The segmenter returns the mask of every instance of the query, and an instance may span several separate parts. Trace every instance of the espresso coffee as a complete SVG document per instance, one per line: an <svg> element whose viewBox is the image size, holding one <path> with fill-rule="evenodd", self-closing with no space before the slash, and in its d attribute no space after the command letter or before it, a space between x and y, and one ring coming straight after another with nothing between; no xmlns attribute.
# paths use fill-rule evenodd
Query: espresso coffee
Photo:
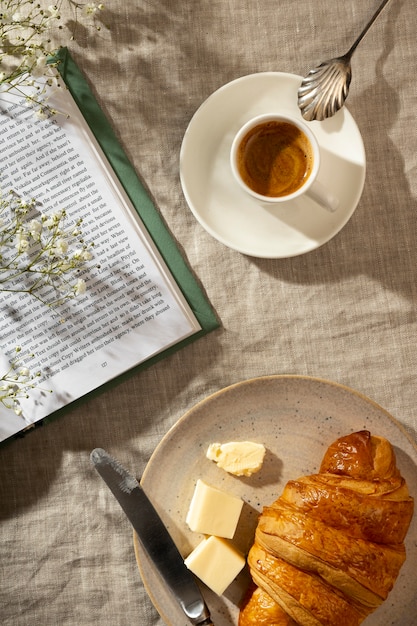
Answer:
<svg viewBox="0 0 417 626"><path fill-rule="evenodd" d="M249 130L242 140L237 151L237 167L241 177L248 187L257 193L269 197L284 197L298 191L304 184L312 171L314 162L313 149L307 136L295 125L287 121L274 120L261 123Z"/></svg>

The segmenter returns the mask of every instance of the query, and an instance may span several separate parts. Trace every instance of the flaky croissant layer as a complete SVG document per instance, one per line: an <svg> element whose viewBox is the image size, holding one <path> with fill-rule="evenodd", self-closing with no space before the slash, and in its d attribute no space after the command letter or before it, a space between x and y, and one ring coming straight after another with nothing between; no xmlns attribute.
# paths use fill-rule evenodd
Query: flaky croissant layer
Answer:
<svg viewBox="0 0 417 626"><path fill-rule="evenodd" d="M372 435L367 431L361 431L341 438L330 445L323 458L319 473L289 481L278 499L264 509L259 519L254 543L247 558L254 584L240 613L239 626L259 625L272 626L336 626L357 626L386 599L406 558L404 541L413 513L414 502L397 467L393 448L386 439Z"/></svg>

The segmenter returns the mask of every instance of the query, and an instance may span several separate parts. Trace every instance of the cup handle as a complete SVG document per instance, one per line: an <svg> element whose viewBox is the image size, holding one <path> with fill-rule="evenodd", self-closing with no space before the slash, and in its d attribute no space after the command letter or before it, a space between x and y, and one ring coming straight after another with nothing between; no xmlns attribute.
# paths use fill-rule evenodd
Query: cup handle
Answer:
<svg viewBox="0 0 417 626"><path fill-rule="evenodd" d="M336 196L317 180L315 180L311 186L306 192L307 197L308 196L320 205L325 209L331 212L335 212L339 205L339 200Z"/></svg>

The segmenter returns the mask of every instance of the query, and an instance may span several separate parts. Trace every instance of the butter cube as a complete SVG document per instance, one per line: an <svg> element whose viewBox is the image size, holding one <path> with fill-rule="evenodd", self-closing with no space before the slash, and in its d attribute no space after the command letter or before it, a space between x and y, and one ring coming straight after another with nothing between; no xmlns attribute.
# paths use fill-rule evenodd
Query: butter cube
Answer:
<svg viewBox="0 0 417 626"><path fill-rule="evenodd" d="M192 531L210 535L231 539L234 535L243 505L242 499L210 486L198 478L186 519L186 523Z"/></svg>
<svg viewBox="0 0 417 626"><path fill-rule="evenodd" d="M226 540L215 536L210 536L202 541L191 553L185 560L186 566L203 582L218 595L222 595L227 588L243 568L245 564L245 558L239 551Z"/></svg>
<svg viewBox="0 0 417 626"><path fill-rule="evenodd" d="M206 455L208 459L215 461L219 467L232 474L238 476L250 476L261 469L264 459L266 450L263 444L247 441L233 442L224 443L213 443L209 445Z"/></svg>

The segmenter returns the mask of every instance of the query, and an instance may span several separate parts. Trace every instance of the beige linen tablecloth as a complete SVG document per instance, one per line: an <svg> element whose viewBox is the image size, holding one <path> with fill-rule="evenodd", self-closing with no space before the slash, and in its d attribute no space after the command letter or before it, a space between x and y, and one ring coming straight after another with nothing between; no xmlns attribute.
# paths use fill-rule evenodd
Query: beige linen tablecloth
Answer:
<svg viewBox="0 0 417 626"><path fill-rule="evenodd" d="M239 381L270 374L312 375L338 382L367 395L395 416L417 441L416 394L417 208L416 89L416 8L414 0L392 0L358 49L353 61L353 81L347 104L362 133L367 156L367 175L362 198L350 221L333 239L313 252L292 258L262 260L240 254L215 240L196 222L183 197L179 177L179 153L183 135L194 112L211 93L233 79L256 72L280 71L303 75L317 62L345 52L379 1L289 0L107 0L103 18L111 28L91 35L80 30L78 42L66 42L91 85L92 89L219 317L221 328L158 364L77 407L59 419L0 449L0 621L3 626L147 626L163 624L142 586L133 551L131 527L90 466L89 453L96 446L104 447L140 476L156 444L185 411L212 392Z"/></svg>

